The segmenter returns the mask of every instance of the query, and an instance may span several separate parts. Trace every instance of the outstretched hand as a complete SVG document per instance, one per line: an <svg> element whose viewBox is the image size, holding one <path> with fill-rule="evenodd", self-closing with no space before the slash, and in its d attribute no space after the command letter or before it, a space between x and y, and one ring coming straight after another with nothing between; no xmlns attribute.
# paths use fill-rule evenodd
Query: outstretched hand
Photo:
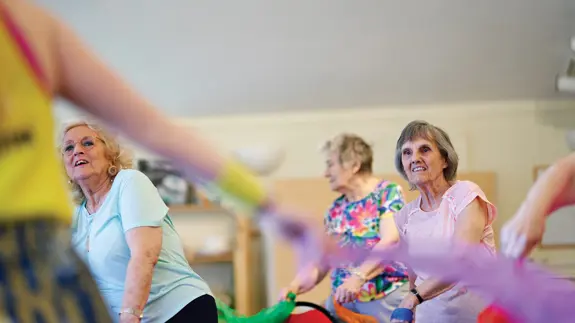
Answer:
<svg viewBox="0 0 575 323"><path fill-rule="evenodd" d="M542 241L545 230L545 225L546 219L543 215L533 214L523 208L521 208L510 221L504 224L501 231L501 252L505 255L512 258L519 259L527 257L534 248Z"/></svg>
<svg viewBox="0 0 575 323"><path fill-rule="evenodd" d="M555 211L566 206L575 205L575 152L557 161L540 176L530 190L526 198L513 218L504 225L501 232L501 249L504 255L514 258L525 258L542 241L545 229L545 220Z"/></svg>

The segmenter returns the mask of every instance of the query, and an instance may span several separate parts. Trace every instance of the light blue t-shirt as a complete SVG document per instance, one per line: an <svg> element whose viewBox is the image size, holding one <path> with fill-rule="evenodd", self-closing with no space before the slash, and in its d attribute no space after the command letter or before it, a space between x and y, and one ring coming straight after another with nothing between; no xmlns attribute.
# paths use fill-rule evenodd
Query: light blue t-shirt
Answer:
<svg viewBox="0 0 575 323"><path fill-rule="evenodd" d="M146 175L136 170L122 170L117 175L108 194L98 212L89 215L84 204L78 207L75 213L72 229L72 243L74 248L89 267L102 294L109 306L114 320L118 320L123 300L127 266L130 259L130 250L124 234L131 229L144 226L161 226L163 231L162 248L154 270L149 298L144 310L143 323L165 322L176 314L191 301L205 294L211 294L209 287L202 278L191 269L185 257L181 241L168 214L168 208L162 200L156 188ZM89 240L89 252L86 246Z"/></svg>

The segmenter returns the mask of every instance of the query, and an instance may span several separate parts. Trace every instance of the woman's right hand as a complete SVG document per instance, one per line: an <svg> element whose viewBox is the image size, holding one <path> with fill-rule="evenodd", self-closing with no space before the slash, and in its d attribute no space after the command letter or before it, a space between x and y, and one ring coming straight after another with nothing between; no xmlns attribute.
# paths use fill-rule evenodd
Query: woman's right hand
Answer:
<svg viewBox="0 0 575 323"><path fill-rule="evenodd" d="M501 241L501 250L503 254L511 258L520 259L527 257L531 252L542 240L545 229L546 219L543 215L537 214L530 214L521 209L514 217L503 225L500 235Z"/></svg>
<svg viewBox="0 0 575 323"><path fill-rule="evenodd" d="M279 296L280 300L286 300L289 293L293 293L297 296L308 292L312 290L317 284L319 276L319 270L315 267L301 272L298 276L289 286L282 289Z"/></svg>
<svg viewBox="0 0 575 323"><path fill-rule="evenodd" d="M510 257L519 259L527 257L534 248L542 241L545 230L545 224L548 216L556 210L569 205L575 205L575 152L557 161L542 174L531 188L528 193L527 197L515 215L502 227L501 234L501 249L503 254Z"/></svg>
<svg viewBox="0 0 575 323"><path fill-rule="evenodd" d="M302 294L301 289L300 287L296 286L290 286L292 287L287 287L282 289L280 292L279 297L279 301L283 301L288 300L288 295L291 293L295 294L296 296Z"/></svg>
<svg viewBox="0 0 575 323"><path fill-rule="evenodd" d="M283 288L280 292L280 293L279 297L280 301L286 300L288 299L288 295L291 293L295 294L296 296L307 293L315 287L315 283L312 287L312 285L306 286L296 285L292 285L288 287Z"/></svg>

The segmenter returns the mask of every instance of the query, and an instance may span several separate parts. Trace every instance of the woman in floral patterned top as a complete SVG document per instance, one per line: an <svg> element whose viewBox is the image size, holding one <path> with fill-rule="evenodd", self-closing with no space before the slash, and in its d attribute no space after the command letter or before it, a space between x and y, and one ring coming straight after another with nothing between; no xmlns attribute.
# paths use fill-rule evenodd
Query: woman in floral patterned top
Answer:
<svg viewBox="0 0 575 323"><path fill-rule="evenodd" d="M387 231L396 232L393 215L403 207L404 199L401 187L395 183L375 178L372 173L373 153L371 147L360 137L350 134L342 134L327 143L324 149L327 155L327 166L325 176L328 180L332 190L341 194L333 203L325 215L325 226L328 234L339 237L341 244L359 248L385 247L390 244L385 237ZM322 268L315 265L300 271L290 286L282 291L282 296L290 292L301 294L307 292L316 286L331 271L332 291L325 307L334 314L334 301L357 313L373 316L380 322L388 322L392 312L408 292L408 275L405 267L398 263L384 263L369 260L362 264L352 264L338 268Z"/></svg>

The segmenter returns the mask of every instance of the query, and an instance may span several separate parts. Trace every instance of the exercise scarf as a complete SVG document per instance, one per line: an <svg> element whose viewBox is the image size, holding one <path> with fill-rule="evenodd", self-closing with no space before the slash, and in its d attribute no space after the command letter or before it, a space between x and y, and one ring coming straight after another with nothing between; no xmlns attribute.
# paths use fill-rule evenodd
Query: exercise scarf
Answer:
<svg viewBox="0 0 575 323"><path fill-rule="evenodd" d="M287 300L282 301L271 307L264 309L252 316L241 316L228 306L219 300L216 300L219 322L234 323L284 323L289 317L295 308L295 294L290 293Z"/></svg>
<svg viewBox="0 0 575 323"><path fill-rule="evenodd" d="M376 258L382 261L398 261L423 270L433 276L446 281L456 281L494 305L483 316L491 315L501 317L508 316L507 321L522 323L538 323L543 322L564 323L575 322L575 284L552 273L533 263L524 262L520 264L514 259L489 253L483 246L460 245L442 241L432 241L416 249L401 245L387 249L363 253L343 247L337 252L332 252L328 261L332 266L351 261L362 261L368 258Z"/></svg>
<svg viewBox="0 0 575 323"><path fill-rule="evenodd" d="M198 178L197 181L198 187L207 198L212 201L221 204L222 207L233 210L240 213L245 216L251 216L257 213L266 201L267 195L265 188L257 176L239 162L232 160L228 160L224 165L218 177L211 181L202 180Z"/></svg>

